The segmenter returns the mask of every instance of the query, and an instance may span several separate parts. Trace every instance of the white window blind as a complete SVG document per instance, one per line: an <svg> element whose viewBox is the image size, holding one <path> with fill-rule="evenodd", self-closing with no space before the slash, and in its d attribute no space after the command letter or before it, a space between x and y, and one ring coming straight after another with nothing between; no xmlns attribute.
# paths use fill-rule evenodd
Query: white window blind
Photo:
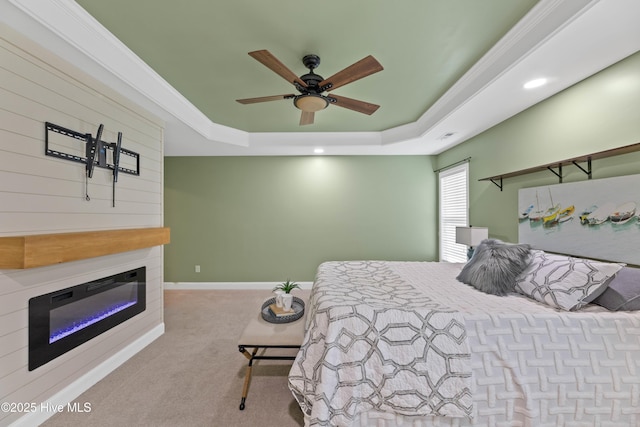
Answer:
<svg viewBox="0 0 640 427"><path fill-rule="evenodd" d="M448 262L467 262L467 250L466 246L456 243L456 226L468 226L468 163L466 162L461 165L444 170L439 173L439 197L440 213L439 217L440 253L440 260Z"/></svg>

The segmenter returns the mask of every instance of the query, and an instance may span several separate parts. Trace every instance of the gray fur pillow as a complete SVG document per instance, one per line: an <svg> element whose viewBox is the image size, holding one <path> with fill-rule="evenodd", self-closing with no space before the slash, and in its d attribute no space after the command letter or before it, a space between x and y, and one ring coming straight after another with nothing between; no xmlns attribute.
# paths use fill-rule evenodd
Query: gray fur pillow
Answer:
<svg viewBox="0 0 640 427"><path fill-rule="evenodd" d="M516 279L525 269L530 262L531 254L531 247L527 244L508 244L496 239L485 239L476 247L472 258L463 268L456 280L472 286L485 293L497 295L504 295L514 291Z"/></svg>

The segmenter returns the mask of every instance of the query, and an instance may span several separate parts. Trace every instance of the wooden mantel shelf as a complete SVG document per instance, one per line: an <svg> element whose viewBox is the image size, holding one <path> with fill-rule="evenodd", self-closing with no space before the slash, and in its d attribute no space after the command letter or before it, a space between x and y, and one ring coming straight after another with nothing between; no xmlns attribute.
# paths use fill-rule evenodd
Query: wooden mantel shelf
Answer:
<svg viewBox="0 0 640 427"><path fill-rule="evenodd" d="M0 269L22 269L33 268L113 254L167 244L170 242L170 229L165 227L153 228L126 229L52 234L0 237Z"/></svg>

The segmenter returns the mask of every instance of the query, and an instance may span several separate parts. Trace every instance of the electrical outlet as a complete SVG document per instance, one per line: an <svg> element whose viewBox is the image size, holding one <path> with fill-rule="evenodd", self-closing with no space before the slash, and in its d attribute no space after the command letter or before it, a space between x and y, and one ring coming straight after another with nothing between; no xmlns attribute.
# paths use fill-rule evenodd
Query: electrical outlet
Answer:
<svg viewBox="0 0 640 427"><path fill-rule="evenodd" d="M200 270L200 265L195 265L195 271L196 273L200 273L201 269Z"/></svg>

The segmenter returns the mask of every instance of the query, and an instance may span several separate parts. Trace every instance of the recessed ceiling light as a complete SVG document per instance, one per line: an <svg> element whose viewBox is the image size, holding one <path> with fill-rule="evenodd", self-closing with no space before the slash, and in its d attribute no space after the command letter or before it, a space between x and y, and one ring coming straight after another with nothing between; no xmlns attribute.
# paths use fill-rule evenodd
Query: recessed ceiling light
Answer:
<svg viewBox="0 0 640 427"><path fill-rule="evenodd" d="M530 89L542 86L546 84L548 79L544 78L539 78L527 82L522 86L526 89Z"/></svg>
<svg viewBox="0 0 640 427"><path fill-rule="evenodd" d="M324 153L324 149L322 148L315 148L314 151L315 154L320 154Z"/></svg>
<svg viewBox="0 0 640 427"><path fill-rule="evenodd" d="M454 134L455 136L455 132L446 132L437 139L444 140L453 136Z"/></svg>

